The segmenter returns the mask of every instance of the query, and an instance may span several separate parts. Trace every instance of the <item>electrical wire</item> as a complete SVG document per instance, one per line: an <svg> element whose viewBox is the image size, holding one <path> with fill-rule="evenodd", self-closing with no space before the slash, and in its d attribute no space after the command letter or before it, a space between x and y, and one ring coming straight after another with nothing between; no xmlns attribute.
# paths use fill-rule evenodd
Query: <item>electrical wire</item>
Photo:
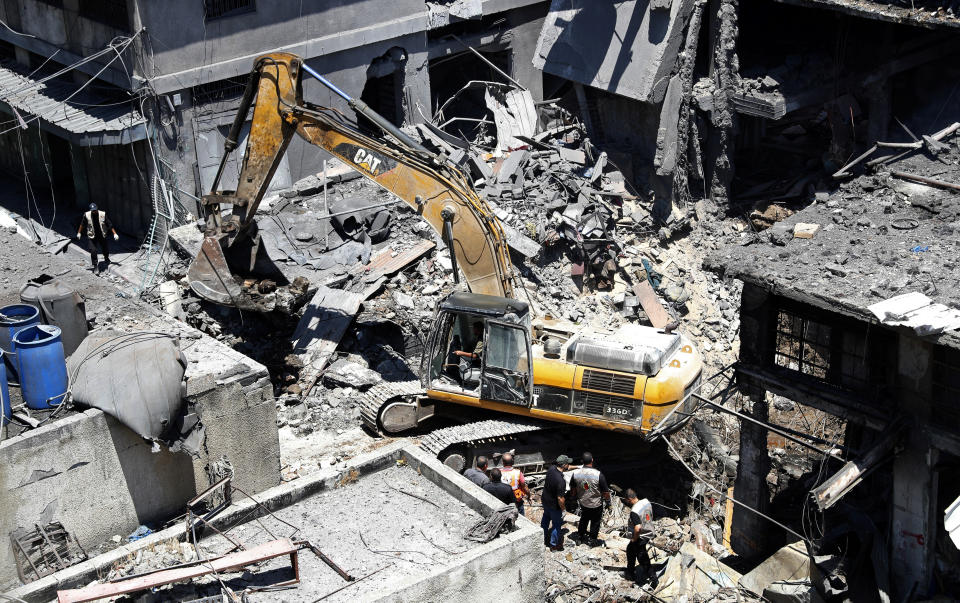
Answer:
<svg viewBox="0 0 960 603"><path fill-rule="evenodd" d="M94 54L59 71L55 74L28 84L5 96L1 100L13 106L16 95L36 87L47 81L72 70L92 59ZM72 98L78 94L94 81L113 64L117 57L113 57L95 74L64 99L58 102L58 106L66 105ZM116 49L119 57L119 50L125 50L141 32L137 32L133 37L123 39L123 47L118 50L115 46L116 41L121 37L116 38L99 54L103 54ZM36 115L22 121L19 125L0 131L0 135L2 135L41 119L41 115ZM58 124L70 118L66 117L60 120L53 120L48 118L44 120L52 124Z"/></svg>
<svg viewBox="0 0 960 603"><path fill-rule="evenodd" d="M35 39L37 37L34 35L25 33L17 31L12 28L4 21L0 20L0 24L8 30L14 34L26 37Z"/></svg>
<svg viewBox="0 0 960 603"><path fill-rule="evenodd" d="M802 535L773 518L754 508L732 497L728 497L726 493L720 491L709 482L696 473L686 462L680 454L674 447L667 437L662 438L675 457L693 477L705 485L709 489L723 498L729 500L735 504L742 507L767 520L792 535L812 546L811 542L806 536Z"/></svg>

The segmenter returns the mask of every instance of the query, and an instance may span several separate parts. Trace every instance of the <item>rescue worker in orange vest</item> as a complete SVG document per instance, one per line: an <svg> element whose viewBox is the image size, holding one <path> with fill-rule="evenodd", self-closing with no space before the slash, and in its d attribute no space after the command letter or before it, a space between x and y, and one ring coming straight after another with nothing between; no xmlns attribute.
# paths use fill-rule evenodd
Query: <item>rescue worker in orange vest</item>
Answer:
<svg viewBox="0 0 960 603"><path fill-rule="evenodd" d="M512 453L503 453L501 460L502 464L501 473L501 481L511 486L515 498L519 515L524 515L524 498L529 499L530 491L525 481L523 473L518 469L513 467L514 458Z"/></svg>

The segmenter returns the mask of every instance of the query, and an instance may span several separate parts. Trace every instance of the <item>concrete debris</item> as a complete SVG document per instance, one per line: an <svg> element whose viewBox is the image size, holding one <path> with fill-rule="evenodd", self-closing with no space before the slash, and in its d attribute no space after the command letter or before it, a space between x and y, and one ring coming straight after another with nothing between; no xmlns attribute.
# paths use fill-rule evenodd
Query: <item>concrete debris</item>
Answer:
<svg viewBox="0 0 960 603"><path fill-rule="evenodd" d="M820 224L801 223L794 224L793 234L794 238L807 239L813 238L820 228Z"/></svg>
<svg viewBox="0 0 960 603"><path fill-rule="evenodd" d="M301 391L308 393L325 367L329 359L335 351L343 335L359 309L363 297L359 294L352 293L320 286L305 310L292 336L293 351L300 357L304 368L300 373Z"/></svg>
<svg viewBox="0 0 960 603"><path fill-rule="evenodd" d="M954 330L960 327L960 311L942 304L934 303L924 294L916 291L896 296L871 305L867 309L885 324L904 326L912 328L920 335L931 335Z"/></svg>
<svg viewBox="0 0 960 603"><path fill-rule="evenodd" d="M160 283L157 290L166 313L179 320L184 320L186 317L180 295L180 289L176 281L170 280Z"/></svg>
<svg viewBox="0 0 960 603"><path fill-rule="evenodd" d="M379 373L356 363L342 359L336 361L323 371L323 380L328 386L337 387L348 387L363 390L383 380Z"/></svg>
<svg viewBox="0 0 960 603"><path fill-rule="evenodd" d="M799 588L801 582L806 582L806 588L808 592L813 589L810 583L810 556L804 543L800 542L795 542L780 549L742 577L738 584L756 595L765 595L765 591L777 582L784 586L790 583Z"/></svg>

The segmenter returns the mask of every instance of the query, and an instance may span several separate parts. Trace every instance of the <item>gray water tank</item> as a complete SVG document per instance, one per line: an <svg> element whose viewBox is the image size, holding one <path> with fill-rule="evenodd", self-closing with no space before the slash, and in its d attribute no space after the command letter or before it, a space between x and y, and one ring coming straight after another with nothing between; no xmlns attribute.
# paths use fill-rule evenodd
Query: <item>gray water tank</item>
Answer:
<svg viewBox="0 0 960 603"><path fill-rule="evenodd" d="M88 326L83 298L77 291L59 279L47 275L43 275L24 284L20 291L20 298L23 303L39 308L42 323L52 325L61 329L65 356L71 355L88 335Z"/></svg>

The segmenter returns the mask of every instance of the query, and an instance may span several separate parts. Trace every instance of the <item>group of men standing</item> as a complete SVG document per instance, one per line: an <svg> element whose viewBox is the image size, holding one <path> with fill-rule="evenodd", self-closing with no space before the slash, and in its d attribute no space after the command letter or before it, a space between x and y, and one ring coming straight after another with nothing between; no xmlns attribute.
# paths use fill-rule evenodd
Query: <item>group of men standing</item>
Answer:
<svg viewBox="0 0 960 603"><path fill-rule="evenodd" d="M580 516L577 531L577 540L581 545L595 546L599 544L598 538L604 508L610 508L612 503L611 492L603 473L594 467L594 457L589 451L582 454L582 466L571 468L572 458L561 454L547 470L541 500L543 511L541 526L544 532L544 545L552 551L564 550L564 538L562 530L564 512L579 506ZM502 467L488 470L488 459L483 456L477 457L476 468L466 469L464 476L506 504L516 504L520 515L524 514L524 501L530 499L530 492L522 472L513 466L514 456L506 452L501 458ZM652 519L652 506L648 500L639 498L633 489L627 489L621 497L622 503L630 509L627 528L630 541L626 549L628 578L641 582L648 577L651 564L646 545L651 535L649 524ZM569 486L564 474L571 471Z"/></svg>

